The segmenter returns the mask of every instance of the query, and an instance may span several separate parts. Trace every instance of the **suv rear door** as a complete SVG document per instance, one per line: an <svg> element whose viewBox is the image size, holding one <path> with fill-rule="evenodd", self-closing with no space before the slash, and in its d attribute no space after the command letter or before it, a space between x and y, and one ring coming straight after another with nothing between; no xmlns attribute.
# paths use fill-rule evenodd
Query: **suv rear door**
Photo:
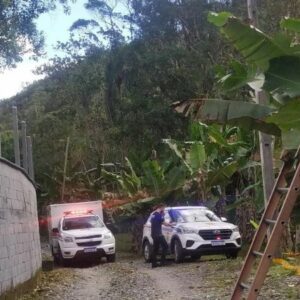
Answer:
<svg viewBox="0 0 300 300"><path fill-rule="evenodd" d="M164 236L168 244L169 246L171 242L173 228L170 226L168 226L162 225L162 233ZM165 222L170 224L171 223L171 219L168 211L165 211L164 219L164 223Z"/></svg>

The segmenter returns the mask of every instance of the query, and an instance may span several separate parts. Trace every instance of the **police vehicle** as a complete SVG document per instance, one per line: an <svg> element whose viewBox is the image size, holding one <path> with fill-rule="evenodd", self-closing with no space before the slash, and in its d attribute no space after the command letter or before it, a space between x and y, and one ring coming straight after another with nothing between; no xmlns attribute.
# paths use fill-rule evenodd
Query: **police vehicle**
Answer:
<svg viewBox="0 0 300 300"><path fill-rule="evenodd" d="M207 208L202 206L184 206L180 207L166 207L164 218L166 223L171 223L173 226L166 226L162 225L162 232L168 244L170 254L174 254L175 263L181 263L185 257L189 256L193 259L199 259L202 255L225 254L227 258L236 258L241 247L241 236L237 226L227 222L226 218L220 218ZM146 262L150 262L151 258L152 248L151 227L151 214L144 226L142 244L143 254Z"/></svg>

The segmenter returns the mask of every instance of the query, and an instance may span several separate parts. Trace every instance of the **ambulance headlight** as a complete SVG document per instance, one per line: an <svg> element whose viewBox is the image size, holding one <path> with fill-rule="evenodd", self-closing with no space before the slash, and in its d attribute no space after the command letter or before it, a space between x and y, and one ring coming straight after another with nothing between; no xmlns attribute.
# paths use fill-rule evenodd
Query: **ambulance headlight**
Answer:
<svg viewBox="0 0 300 300"><path fill-rule="evenodd" d="M65 243L72 243L73 242L73 238L71 237L64 237L64 239L63 239Z"/></svg>
<svg viewBox="0 0 300 300"><path fill-rule="evenodd" d="M113 237L112 233L111 232L107 232L109 233L104 234L104 239L109 239Z"/></svg>

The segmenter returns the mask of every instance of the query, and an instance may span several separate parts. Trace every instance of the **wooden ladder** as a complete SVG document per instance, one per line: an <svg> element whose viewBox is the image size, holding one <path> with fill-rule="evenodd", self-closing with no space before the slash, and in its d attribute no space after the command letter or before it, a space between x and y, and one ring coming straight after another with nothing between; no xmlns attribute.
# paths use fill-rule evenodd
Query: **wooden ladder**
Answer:
<svg viewBox="0 0 300 300"><path fill-rule="evenodd" d="M232 300L244 299L251 300L256 299L264 282L267 273L275 253L278 247L284 228L287 224L300 191L300 163L298 163L299 157L299 148L297 152L293 151L286 151L280 156L283 163L279 174L274 185L273 189L259 225L247 254L245 261L231 297ZM252 269L254 269L254 278L250 279ZM267 242L264 240L268 232L270 234ZM292 176L291 184L288 178ZM257 266L255 269L254 264Z"/></svg>

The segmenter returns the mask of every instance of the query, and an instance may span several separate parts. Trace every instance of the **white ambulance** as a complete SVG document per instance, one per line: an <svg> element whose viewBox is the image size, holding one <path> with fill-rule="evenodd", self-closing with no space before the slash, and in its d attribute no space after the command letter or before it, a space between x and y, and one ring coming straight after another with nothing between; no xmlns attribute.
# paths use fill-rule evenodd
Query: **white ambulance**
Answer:
<svg viewBox="0 0 300 300"><path fill-rule="evenodd" d="M88 202L54 204L48 206L48 219L49 241L54 261L60 264L66 264L75 258L92 257L106 257L108 262L115 262L115 239L112 233L105 225L103 221L102 201L90 201Z"/></svg>

